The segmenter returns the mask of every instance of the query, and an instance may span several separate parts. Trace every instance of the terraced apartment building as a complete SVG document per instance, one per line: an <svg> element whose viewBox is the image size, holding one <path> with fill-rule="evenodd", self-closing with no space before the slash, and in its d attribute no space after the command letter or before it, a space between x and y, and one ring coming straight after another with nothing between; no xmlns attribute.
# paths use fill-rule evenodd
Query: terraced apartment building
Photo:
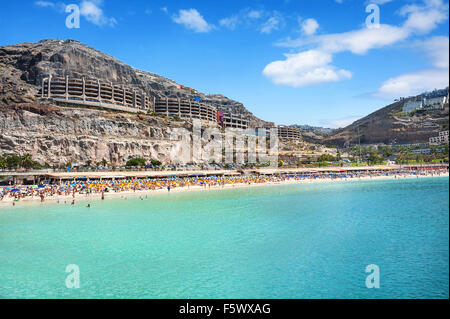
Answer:
<svg viewBox="0 0 450 319"><path fill-rule="evenodd" d="M168 117L177 117L181 119L196 119L200 120L206 124L214 125L218 125L218 114L217 109L213 106L195 101L187 100L183 100L179 98L169 98L159 98L155 99L154 105L154 109L157 114L164 115Z"/></svg>
<svg viewBox="0 0 450 319"><path fill-rule="evenodd" d="M49 76L43 79L39 90L38 97L51 100L57 103L63 103L96 107L136 113L140 111L142 112L153 111L157 114L173 118L177 117L181 119L200 119L205 125L214 126L220 126L224 128L248 129L250 125L250 121L248 117L240 114L235 114L227 112L219 112L215 106L197 101L187 99L163 97L153 97L140 90L96 79ZM291 137L292 133L283 133L282 136Z"/></svg>
<svg viewBox="0 0 450 319"><path fill-rule="evenodd" d="M301 133L299 129L295 127L287 126L278 126L278 136L280 140L287 141L300 141L301 139Z"/></svg>
<svg viewBox="0 0 450 319"><path fill-rule="evenodd" d="M115 85L109 82L104 82L98 79L73 78L65 77L54 77L50 76L42 80L42 84L38 94L39 97L53 100L59 102L98 107L130 112L146 111L153 108L150 98L146 93L138 90L129 88L122 85Z"/></svg>
<svg viewBox="0 0 450 319"><path fill-rule="evenodd" d="M169 98L161 98L155 99L155 113L171 117L177 117L183 119L198 119L206 124L214 126L218 125L225 128L230 128L247 129L249 126L249 119L245 116L229 113L218 112L217 108L211 105L195 101L177 98Z"/></svg>
<svg viewBox="0 0 450 319"><path fill-rule="evenodd" d="M219 125L220 125L225 128L229 128L246 129L249 127L249 118L239 114L225 113L220 113L219 111Z"/></svg>

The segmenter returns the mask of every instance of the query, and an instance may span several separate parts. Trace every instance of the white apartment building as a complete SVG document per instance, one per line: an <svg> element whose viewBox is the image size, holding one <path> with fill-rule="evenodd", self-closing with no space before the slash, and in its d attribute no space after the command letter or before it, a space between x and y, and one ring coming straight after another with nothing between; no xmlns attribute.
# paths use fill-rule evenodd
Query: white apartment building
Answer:
<svg viewBox="0 0 450 319"><path fill-rule="evenodd" d="M447 96L442 96L444 97L425 98L423 101L423 107L427 109L443 109L444 105L447 101Z"/></svg>
<svg viewBox="0 0 450 319"><path fill-rule="evenodd" d="M408 113L418 109L422 109L423 107L423 101L421 100L411 100L413 101L408 101L404 103L402 111L404 113Z"/></svg>
<svg viewBox="0 0 450 319"><path fill-rule="evenodd" d="M439 136L430 138L429 141L430 144L434 144L434 145L446 143L448 144L449 142L449 130L445 131L439 132Z"/></svg>

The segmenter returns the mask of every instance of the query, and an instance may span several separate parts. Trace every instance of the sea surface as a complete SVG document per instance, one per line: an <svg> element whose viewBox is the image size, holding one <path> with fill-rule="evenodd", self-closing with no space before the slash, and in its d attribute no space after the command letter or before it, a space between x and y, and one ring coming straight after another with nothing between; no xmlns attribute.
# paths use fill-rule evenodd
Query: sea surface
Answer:
<svg viewBox="0 0 450 319"><path fill-rule="evenodd" d="M87 202L78 202L74 205L51 203L0 207L0 298L449 298L449 178L424 178L380 181L353 181L299 185L287 185L150 195L142 200L138 197L108 198L104 201L90 201L92 208L86 208ZM366 265L378 265L380 288L369 289L366 285ZM66 288L66 277L77 275L67 265L75 265L79 268L80 288Z"/></svg>

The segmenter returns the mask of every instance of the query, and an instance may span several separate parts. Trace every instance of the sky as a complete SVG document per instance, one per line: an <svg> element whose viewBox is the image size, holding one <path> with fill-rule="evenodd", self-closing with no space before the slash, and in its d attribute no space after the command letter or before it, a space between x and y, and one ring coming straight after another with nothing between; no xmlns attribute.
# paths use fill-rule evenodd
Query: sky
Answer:
<svg viewBox="0 0 450 319"><path fill-rule="evenodd" d="M346 126L355 120L391 103L395 99L449 86L449 41L448 2L441 0L249 0L208 1L118 0L44 0L3 1L0 11L0 46L50 39L75 39L110 55L136 68L158 74L208 94L220 94L243 103L247 109L260 118L283 125L302 124L336 128ZM79 28L74 17L73 4L79 11Z"/></svg>

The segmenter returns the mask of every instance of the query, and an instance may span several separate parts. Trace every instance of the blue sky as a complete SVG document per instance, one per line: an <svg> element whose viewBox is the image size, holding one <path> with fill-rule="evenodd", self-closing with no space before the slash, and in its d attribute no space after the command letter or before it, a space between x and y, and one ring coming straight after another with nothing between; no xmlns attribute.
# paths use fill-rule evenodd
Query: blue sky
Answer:
<svg viewBox="0 0 450 319"><path fill-rule="evenodd" d="M447 86L449 69L448 2L441 0L330 0L304 1L296 0L202 1L74 0L22 1L3 2L0 14L0 45L33 42L48 38L75 39L104 52L134 67L165 76L181 84L193 87L205 93L219 93L241 102L258 117L281 124L306 124L333 127L343 126L388 104L396 97L407 96ZM67 29L65 7L70 4L78 5L81 13L80 28ZM366 7L372 3L379 8L380 23L374 25L375 19L366 24L366 18L378 10L366 12Z"/></svg>

